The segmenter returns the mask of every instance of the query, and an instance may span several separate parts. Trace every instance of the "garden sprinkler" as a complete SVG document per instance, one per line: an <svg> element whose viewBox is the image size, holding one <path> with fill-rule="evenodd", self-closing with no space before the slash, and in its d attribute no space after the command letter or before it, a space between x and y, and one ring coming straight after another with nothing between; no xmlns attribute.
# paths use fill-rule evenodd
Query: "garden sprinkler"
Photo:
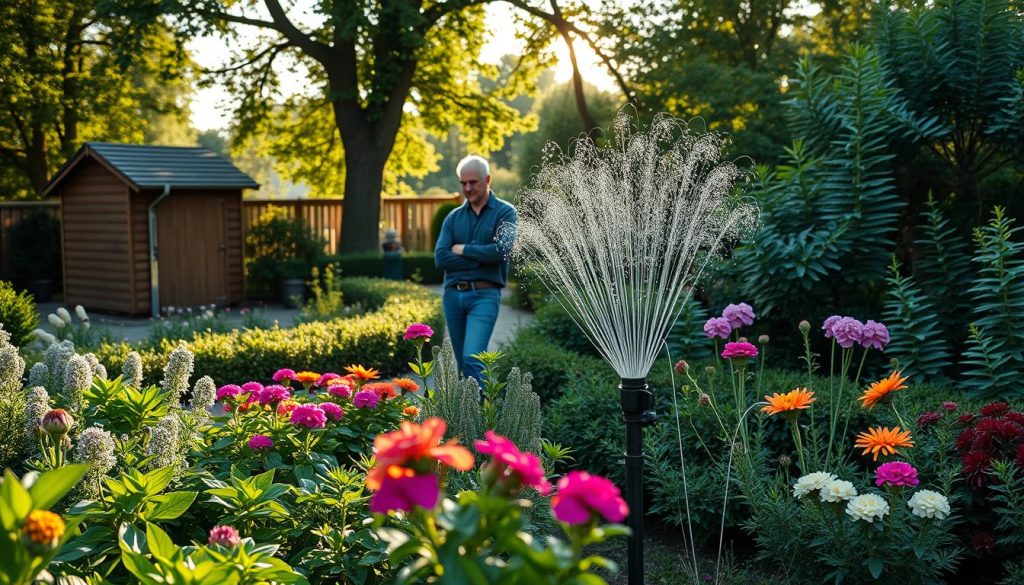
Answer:
<svg viewBox="0 0 1024 585"><path fill-rule="evenodd" d="M657 116L646 131L636 130L630 117L620 111L613 124L607 146L599 148L589 136L581 136L568 154L549 143L545 150L545 161L518 199L519 225L502 227L498 238L515 238L512 255L521 270L521 281L536 277L557 300L620 378L620 402L626 427L626 498L629 509L628 584L643 585L644 454L642 449L643 427L654 422L653 395L645 380L673 324L706 266L720 254L723 242L735 238L755 224L757 207L743 201L734 186L743 173L732 163L721 161L722 140L718 135L691 133L686 123L667 116Z"/></svg>

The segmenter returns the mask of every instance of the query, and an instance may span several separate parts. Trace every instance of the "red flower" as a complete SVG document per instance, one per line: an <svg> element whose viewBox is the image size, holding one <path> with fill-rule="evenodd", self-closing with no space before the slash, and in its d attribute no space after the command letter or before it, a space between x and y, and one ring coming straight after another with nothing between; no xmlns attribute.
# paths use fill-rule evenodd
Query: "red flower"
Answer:
<svg viewBox="0 0 1024 585"><path fill-rule="evenodd" d="M995 417L1003 416L1010 411L1010 405L1005 402L994 402L984 406L980 409L980 413L982 416Z"/></svg>
<svg viewBox="0 0 1024 585"><path fill-rule="evenodd" d="M932 412L928 411L930 412L925 412L920 415L917 420L917 423L919 427L923 428L934 425L942 419L942 415L936 412Z"/></svg>
<svg viewBox="0 0 1024 585"><path fill-rule="evenodd" d="M972 547L979 552L983 554L990 554L994 551L996 544L992 536L986 532L981 531L973 533L970 540Z"/></svg>
<svg viewBox="0 0 1024 585"><path fill-rule="evenodd" d="M368 383L363 386L363 391L372 391L380 398L393 398L397 396L397 392L394 385L388 382L376 382L374 383Z"/></svg>
<svg viewBox="0 0 1024 585"><path fill-rule="evenodd" d="M957 422L962 425L966 425L971 423L975 419L975 415L971 413L965 413L957 416Z"/></svg>
<svg viewBox="0 0 1024 585"><path fill-rule="evenodd" d="M968 479L968 483L974 487L980 487L986 482L987 476L987 472L990 467L990 457L983 451L970 451L960 457L963 465L962 472Z"/></svg>
<svg viewBox="0 0 1024 585"><path fill-rule="evenodd" d="M953 412L958 409L958 403L951 401L946 401L941 404L941 408L946 411Z"/></svg>
<svg viewBox="0 0 1024 585"><path fill-rule="evenodd" d="M496 434L493 430L489 430L485 433L486 441L476 441L475 446L479 453L492 455L492 469L498 476L500 481L511 483L509 491L516 492L520 486L530 486L535 488L543 495L547 495L551 491L551 486L544 476L544 471L538 457L532 453L522 453L511 440Z"/></svg>

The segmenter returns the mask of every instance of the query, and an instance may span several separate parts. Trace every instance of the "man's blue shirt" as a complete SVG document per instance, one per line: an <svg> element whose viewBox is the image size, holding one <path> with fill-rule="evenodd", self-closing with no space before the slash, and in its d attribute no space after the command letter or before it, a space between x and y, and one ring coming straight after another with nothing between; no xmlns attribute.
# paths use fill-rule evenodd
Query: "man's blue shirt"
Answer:
<svg viewBox="0 0 1024 585"><path fill-rule="evenodd" d="M514 227L518 218L514 206L498 198L492 191L487 202L477 215L467 201L449 213L443 223L435 249L435 266L445 271L444 286L448 287L459 281L486 280L504 287L507 283L509 267L507 257L514 240ZM464 244L462 256L452 253L451 248L456 244ZM503 238L497 238L499 228L506 223L513 228L502 232Z"/></svg>

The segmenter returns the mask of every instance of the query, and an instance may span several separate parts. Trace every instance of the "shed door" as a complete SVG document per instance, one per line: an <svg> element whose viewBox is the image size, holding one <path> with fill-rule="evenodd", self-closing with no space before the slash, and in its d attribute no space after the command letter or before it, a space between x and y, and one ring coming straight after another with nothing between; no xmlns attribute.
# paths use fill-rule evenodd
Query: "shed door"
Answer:
<svg viewBox="0 0 1024 585"><path fill-rule="evenodd" d="M192 194L172 194L157 209L159 280L160 306L192 307L212 303L224 306L228 299L228 278L226 246L225 201L223 196Z"/></svg>

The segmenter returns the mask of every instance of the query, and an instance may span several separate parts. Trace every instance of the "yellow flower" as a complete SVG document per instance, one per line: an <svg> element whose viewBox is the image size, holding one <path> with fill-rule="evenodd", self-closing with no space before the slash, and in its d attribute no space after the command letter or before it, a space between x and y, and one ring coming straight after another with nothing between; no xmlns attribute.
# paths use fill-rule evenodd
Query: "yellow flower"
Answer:
<svg viewBox="0 0 1024 585"><path fill-rule="evenodd" d="M870 410L882 400L890 393L907 388L905 384L908 378L904 377L900 377L901 372L893 372L890 376L871 384L869 388L858 398L862 403L862 407Z"/></svg>
<svg viewBox="0 0 1024 585"><path fill-rule="evenodd" d="M784 394L775 393L771 396L764 397L769 404L761 409L762 411L771 415L792 411L806 409L816 400L813 392L809 391L805 388L798 388Z"/></svg>
<svg viewBox="0 0 1024 585"><path fill-rule="evenodd" d="M45 510L33 510L29 514L22 529L24 537L33 544L51 550L57 546L65 531L65 523L59 515Z"/></svg>
<svg viewBox="0 0 1024 585"><path fill-rule="evenodd" d="M855 446L864 449L862 455L873 453L873 460L876 461L880 452L883 456L898 453L898 447L914 447L910 431L901 431L900 427L896 426L891 430L887 427L874 427L865 432L859 433Z"/></svg>
<svg viewBox="0 0 1024 585"><path fill-rule="evenodd" d="M346 371L361 382L365 382L369 380L373 380L379 378L379 371L371 368L366 368L361 365L352 365L344 367Z"/></svg>

